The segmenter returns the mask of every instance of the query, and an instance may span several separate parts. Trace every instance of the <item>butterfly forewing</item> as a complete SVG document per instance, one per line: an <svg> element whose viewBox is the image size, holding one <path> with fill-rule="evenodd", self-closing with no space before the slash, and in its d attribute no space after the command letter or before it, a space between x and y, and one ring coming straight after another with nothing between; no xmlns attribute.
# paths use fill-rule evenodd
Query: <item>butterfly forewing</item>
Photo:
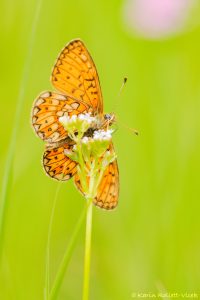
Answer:
<svg viewBox="0 0 200 300"><path fill-rule="evenodd" d="M65 94L70 95L74 97L83 101L93 108L95 114L99 114L103 112L103 106L102 97L98 75L93 61L89 53L81 40L72 40L63 50L59 56L53 69L52 75L51 79L52 83L57 89Z"/></svg>

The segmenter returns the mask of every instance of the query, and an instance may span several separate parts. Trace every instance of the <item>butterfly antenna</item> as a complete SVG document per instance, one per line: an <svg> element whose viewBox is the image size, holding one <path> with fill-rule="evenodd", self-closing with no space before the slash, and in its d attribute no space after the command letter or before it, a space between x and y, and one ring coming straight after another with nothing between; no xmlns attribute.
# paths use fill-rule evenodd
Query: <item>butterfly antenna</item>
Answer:
<svg viewBox="0 0 200 300"><path fill-rule="evenodd" d="M121 123L122 126L130 131L137 136L139 135L139 131L136 129L132 128L128 126L120 120L120 122L118 119L118 123Z"/></svg>
<svg viewBox="0 0 200 300"><path fill-rule="evenodd" d="M115 101L114 111L113 109L114 113L116 111L116 107L117 107L119 103L120 97L124 88L128 78L126 77L124 77L123 82L120 89L118 95L116 103ZM118 119L118 123L121 123L121 125L133 133L138 136L139 134L138 130L130 127L128 126L117 118Z"/></svg>
<svg viewBox="0 0 200 300"><path fill-rule="evenodd" d="M116 100L113 111L116 111L116 109L119 104L120 97L124 88L128 78L126 77L124 77L123 82L121 86Z"/></svg>

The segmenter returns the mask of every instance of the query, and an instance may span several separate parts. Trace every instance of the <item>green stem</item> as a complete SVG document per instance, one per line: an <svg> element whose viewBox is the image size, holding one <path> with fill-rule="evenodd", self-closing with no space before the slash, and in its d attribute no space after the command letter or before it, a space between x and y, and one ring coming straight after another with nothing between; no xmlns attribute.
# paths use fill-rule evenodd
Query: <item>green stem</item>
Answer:
<svg viewBox="0 0 200 300"><path fill-rule="evenodd" d="M85 169L85 165L82 153L81 147L80 140L77 142L77 146L79 158L79 165L81 170L80 174L79 174L82 186L85 193L86 195L88 191L87 181Z"/></svg>
<svg viewBox="0 0 200 300"><path fill-rule="evenodd" d="M76 140L77 150L79 158L79 164L80 168L79 171L79 175L81 180L81 184L83 188L85 196L87 200L87 204L86 209L81 216L72 236L69 244L59 268L51 291L49 299L52 300L56 300L58 292L63 280L67 266L71 257L71 254L74 248L77 237L82 225L86 213L86 228L85 249L84 268L83 291L82 300L89 300L89 286L90 272L91 250L91 245L92 223L92 204L95 194L96 196L96 191L98 183L98 177L96 177L97 170L98 166L98 157L94 159L93 163L90 166L90 175L89 188L88 186L86 169L81 147L80 140ZM103 172L101 169L100 178ZM48 280L47 285L48 287Z"/></svg>
<svg viewBox="0 0 200 300"><path fill-rule="evenodd" d="M84 268L83 290L82 300L88 300L89 298L89 290L90 272L91 252L91 245L92 225L92 210L93 206L92 205L93 199L96 194L96 188L95 190L96 184L96 169L98 161L98 158L97 160L95 159L91 165L91 169L89 188L89 194L87 198L88 206L86 218L86 228L85 243L85 247Z"/></svg>
<svg viewBox="0 0 200 300"><path fill-rule="evenodd" d="M93 209L92 202L93 198L89 198L88 201L89 205L87 210L86 223L86 231L85 246L85 250L84 269L84 274L83 291L83 295L82 300L88 300L89 298L89 288L90 270L91 252L91 243L92 225L92 207Z"/></svg>
<svg viewBox="0 0 200 300"><path fill-rule="evenodd" d="M63 280L65 273L71 257L72 252L75 246L76 241L81 228L85 217L86 212L88 209L89 202L86 207L82 213L75 228L71 238L67 249L65 253L61 263L55 279L51 290L49 299L51 300L55 300L57 297L58 292Z"/></svg>

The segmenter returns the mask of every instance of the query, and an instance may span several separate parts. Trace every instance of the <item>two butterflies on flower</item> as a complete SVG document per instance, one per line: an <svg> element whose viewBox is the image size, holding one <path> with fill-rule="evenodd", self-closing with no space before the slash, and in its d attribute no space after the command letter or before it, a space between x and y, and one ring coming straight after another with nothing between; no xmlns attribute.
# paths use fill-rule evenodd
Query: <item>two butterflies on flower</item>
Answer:
<svg viewBox="0 0 200 300"><path fill-rule="evenodd" d="M73 40L63 49L58 58L52 72L51 79L52 84L60 93L47 91L40 94L34 103L32 111L32 124L36 133L41 139L47 143L45 151L43 155L43 164L46 174L52 178L61 181L65 181L73 177L76 186L82 192L80 180L77 170L77 162L71 159L66 153L74 148L74 142L69 136L63 125L58 119L64 117L81 116L90 114L92 116L98 118L98 123L92 124L85 134L86 137L93 135L96 130L107 128L113 123L114 116L108 114L104 114L103 109L103 100L97 71L94 63L87 49L81 40ZM98 206L105 209L111 209L115 208L118 202L119 192L119 175L116 157L112 162L109 163L104 172L101 180L97 188L97 192L95 197L93 203ZM114 151L111 139L107 150Z"/></svg>

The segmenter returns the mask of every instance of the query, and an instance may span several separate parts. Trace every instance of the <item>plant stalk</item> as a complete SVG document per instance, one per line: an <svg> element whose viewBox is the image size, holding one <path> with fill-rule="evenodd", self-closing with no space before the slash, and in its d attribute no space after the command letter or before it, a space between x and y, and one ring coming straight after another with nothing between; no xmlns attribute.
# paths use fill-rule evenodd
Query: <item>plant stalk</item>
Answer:
<svg viewBox="0 0 200 300"><path fill-rule="evenodd" d="M72 253L73 250L76 243L77 238L82 226L82 224L85 218L85 216L88 206L86 206L86 207L82 213L75 228L71 238L69 242L68 246L61 263L55 279L51 290L49 299L52 300L53 300L57 299L57 295L63 280L65 273L71 257Z"/></svg>
<svg viewBox="0 0 200 300"><path fill-rule="evenodd" d="M88 300L89 298L89 288L90 274L90 270L91 252L91 243L92 225L92 207L93 209L92 200L94 199L90 198L88 199L89 205L87 210L86 223L86 229L85 248L84 269L84 273L83 290L83 295L82 299L84 300Z"/></svg>

